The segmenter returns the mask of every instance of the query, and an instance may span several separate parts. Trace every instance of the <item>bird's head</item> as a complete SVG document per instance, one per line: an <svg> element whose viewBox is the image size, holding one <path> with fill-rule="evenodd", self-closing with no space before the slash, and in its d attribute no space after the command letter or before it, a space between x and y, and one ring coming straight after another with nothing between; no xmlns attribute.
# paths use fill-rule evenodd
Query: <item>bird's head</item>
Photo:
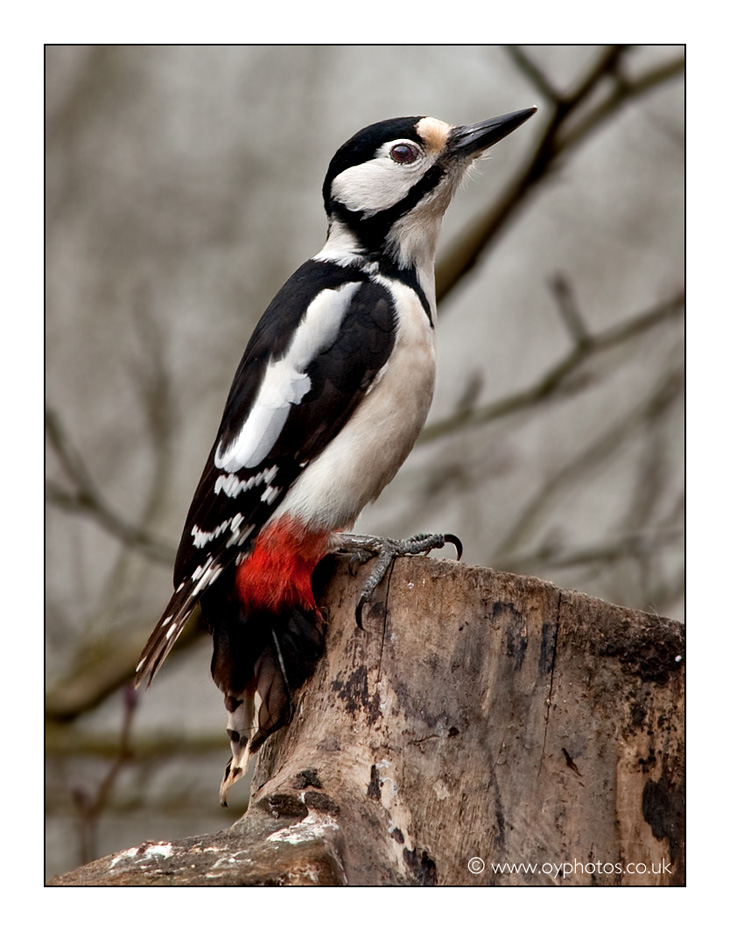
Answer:
<svg viewBox="0 0 730 931"><path fill-rule="evenodd" d="M323 193L329 224L329 240L343 250L368 254L385 254L402 266L419 267L433 261L436 240L444 212L470 165L489 148L517 128L536 111L533 107L470 125L454 126L432 117L402 117L376 123L359 131L337 151L331 162L324 182Z"/></svg>

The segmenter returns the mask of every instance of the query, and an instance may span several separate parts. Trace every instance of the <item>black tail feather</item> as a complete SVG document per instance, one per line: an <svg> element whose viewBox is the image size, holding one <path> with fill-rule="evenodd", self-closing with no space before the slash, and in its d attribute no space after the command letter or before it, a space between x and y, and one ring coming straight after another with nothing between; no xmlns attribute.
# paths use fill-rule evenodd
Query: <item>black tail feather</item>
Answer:
<svg viewBox="0 0 730 931"><path fill-rule="evenodd" d="M310 677L324 651L326 625L320 611L294 607L277 612L265 610L246 613L237 605L227 604L224 611L218 598L214 612L204 598L203 607L213 632L214 644L211 672L215 683L225 696L229 711L243 702L252 703L256 695L258 708L253 734L248 735L250 752L254 752L268 736L290 721L292 710L292 693Z"/></svg>
<svg viewBox="0 0 730 931"><path fill-rule="evenodd" d="M175 593L170 601L166 610L151 634L142 652L136 671L134 683L135 688L139 688L146 675L148 678L148 688L158 669L163 663L179 637L197 604L197 597L192 596L187 586L185 589Z"/></svg>

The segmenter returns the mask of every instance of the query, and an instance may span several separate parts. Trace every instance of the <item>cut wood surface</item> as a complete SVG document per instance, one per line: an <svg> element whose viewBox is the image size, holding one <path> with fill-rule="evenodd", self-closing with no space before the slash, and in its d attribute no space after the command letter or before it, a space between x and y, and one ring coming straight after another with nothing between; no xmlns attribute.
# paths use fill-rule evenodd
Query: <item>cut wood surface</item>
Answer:
<svg viewBox="0 0 730 931"><path fill-rule="evenodd" d="M355 627L353 610L367 567L355 578L335 559L322 569L320 582L329 622L326 654L309 683L298 694L293 722L270 739L258 756L248 813L225 832L175 841L161 838L91 863L54 880L55 884L159 885L319 884L332 885L680 885L684 883L684 628L676 621L616 606L540 580L433 559L399 559L364 617L365 631Z"/></svg>

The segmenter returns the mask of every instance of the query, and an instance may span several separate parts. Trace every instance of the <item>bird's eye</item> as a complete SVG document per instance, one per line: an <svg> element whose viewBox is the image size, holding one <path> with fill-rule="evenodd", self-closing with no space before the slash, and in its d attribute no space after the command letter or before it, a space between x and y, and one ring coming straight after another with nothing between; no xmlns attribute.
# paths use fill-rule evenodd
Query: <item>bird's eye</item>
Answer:
<svg viewBox="0 0 730 931"><path fill-rule="evenodd" d="M412 163L417 159L419 152L415 146L405 143L398 143L390 149L390 156L395 162L405 164Z"/></svg>

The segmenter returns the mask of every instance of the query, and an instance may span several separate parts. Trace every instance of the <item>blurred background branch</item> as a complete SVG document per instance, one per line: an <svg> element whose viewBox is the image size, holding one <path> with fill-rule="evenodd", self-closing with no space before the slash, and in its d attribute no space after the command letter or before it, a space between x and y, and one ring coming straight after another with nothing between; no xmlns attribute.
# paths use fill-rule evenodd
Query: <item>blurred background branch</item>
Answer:
<svg viewBox="0 0 730 931"><path fill-rule="evenodd" d="M62 510L96 521L107 532L118 539L126 546L140 549L144 556L169 567L173 566L176 548L155 537L141 526L131 523L118 513L105 501L91 477L82 457L71 441L58 413L47 407L45 414L46 433L51 446L65 475L69 488L63 488L55 479L46 479L46 496L50 504Z"/></svg>
<svg viewBox="0 0 730 931"><path fill-rule="evenodd" d="M684 293L679 293L674 297L621 323L593 336L586 332L578 315L572 316L568 325L573 341L573 347L530 387L479 408L460 405L452 415L427 426L419 439L419 443L427 443L459 430L484 424L540 404L544 402L585 388L586 380L580 378L579 369L594 356L629 342L649 330L681 316L684 306ZM566 312L565 297L569 293L561 276L561 316L565 319ZM576 314L573 305L569 305L571 314Z"/></svg>
<svg viewBox="0 0 730 931"><path fill-rule="evenodd" d="M661 84L681 76L684 71L684 54L678 55L671 60L649 69L636 78L631 78L622 71L622 64L632 46L609 46L600 52L579 79L574 91L562 94L553 87L534 61L519 46L509 46L505 49L516 66L529 80L551 110L540 137L524 167L519 171L493 207L462 233L437 263L437 294L440 302L471 271L509 221L514 222L519 207L535 187L562 164L564 158L614 117L619 108ZM593 102L592 94L603 81L612 85L609 95L601 101Z"/></svg>

